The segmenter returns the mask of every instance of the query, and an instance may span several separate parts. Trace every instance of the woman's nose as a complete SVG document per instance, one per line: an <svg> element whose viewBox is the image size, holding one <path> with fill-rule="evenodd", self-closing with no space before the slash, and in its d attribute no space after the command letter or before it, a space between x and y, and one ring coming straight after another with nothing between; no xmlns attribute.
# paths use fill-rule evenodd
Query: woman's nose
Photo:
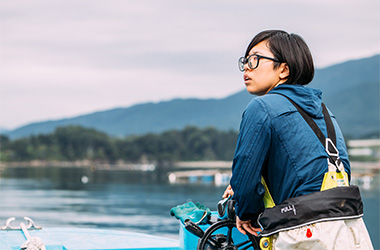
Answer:
<svg viewBox="0 0 380 250"><path fill-rule="evenodd" d="M248 63L245 63L244 66L244 71L250 70Z"/></svg>

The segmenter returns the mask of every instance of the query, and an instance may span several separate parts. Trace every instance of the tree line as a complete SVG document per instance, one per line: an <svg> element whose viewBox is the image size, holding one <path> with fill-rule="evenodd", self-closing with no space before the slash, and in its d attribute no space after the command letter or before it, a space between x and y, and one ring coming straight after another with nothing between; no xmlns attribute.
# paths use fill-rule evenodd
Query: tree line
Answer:
<svg viewBox="0 0 380 250"><path fill-rule="evenodd" d="M172 130L163 132L159 134L150 134L130 136L123 138L119 138L111 137L104 133L94 129L77 126L69 126L65 127L58 127L52 134L41 134L13 140L4 135L0 135L0 160L4 162L40 160L70 161L85 160L102 161L111 163L120 160L128 162L140 162L144 160L160 162L187 161L212 160L232 160L238 134L236 131L221 131L211 127L207 128L187 127L181 130Z"/></svg>

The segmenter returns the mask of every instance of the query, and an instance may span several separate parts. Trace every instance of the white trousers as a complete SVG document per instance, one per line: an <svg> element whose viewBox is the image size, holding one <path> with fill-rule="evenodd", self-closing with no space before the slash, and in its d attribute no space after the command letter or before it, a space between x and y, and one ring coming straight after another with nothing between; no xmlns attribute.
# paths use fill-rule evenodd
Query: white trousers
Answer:
<svg viewBox="0 0 380 250"><path fill-rule="evenodd" d="M352 250L373 250L373 246L367 230L362 218L357 219L344 220L321 222L282 232L273 235L273 245L272 250Z"/></svg>

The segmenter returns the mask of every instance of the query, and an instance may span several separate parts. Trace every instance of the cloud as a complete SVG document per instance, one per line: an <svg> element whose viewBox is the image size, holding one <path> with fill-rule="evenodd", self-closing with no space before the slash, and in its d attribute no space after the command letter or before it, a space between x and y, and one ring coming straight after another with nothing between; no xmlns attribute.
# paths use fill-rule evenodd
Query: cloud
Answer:
<svg viewBox="0 0 380 250"><path fill-rule="evenodd" d="M311 48L317 68L346 60L368 56L380 52L379 15L379 4L377 0L353 1L302 0L282 1L278 0L260 1L239 0L235 1L180 1L170 0L156 1L150 0L134 1L122 0L100 1L88 0L84 1L70 0L50 1L46 0L22 1L3 0L0 13L1 33L0 47L1 51L0 126L12 128L34 121L62 118L115 107L126 106L141 102L165 100L177 97L222 97L243 89L241 75L237 69L237 60L244 52L247 45L254 35L264 29L282 29L302 35Z"/></svg>

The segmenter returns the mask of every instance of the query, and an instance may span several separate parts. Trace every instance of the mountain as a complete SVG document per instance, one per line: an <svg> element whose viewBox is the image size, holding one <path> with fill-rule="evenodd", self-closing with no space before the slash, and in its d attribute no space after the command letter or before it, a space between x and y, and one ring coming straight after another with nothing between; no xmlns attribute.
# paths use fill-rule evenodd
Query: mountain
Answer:
<svg viewBox="0 0 380 250"><path fill-rule="evenodd" d="M142 134L151 132L156 133L172 129L179 129L191 125L202 127L212 126L224 130L238 130L242 112L252 97L245 90L221 99L176 99L164 102L140 104L125 108L118 108L75 117L67 119L41 122L26 125L5 134L13 139L28 136L33 134L50 133L58 126L77 125L96 129L118 137L136 134ZM379 134L380 114L379 96L380 92L380 54L372 57L347 62L316 70L315 77L310 87L322 89L324 101L336 116L344 134L354 138L359 138L374 134Z"/></svg>
<svg viewBox="0 0 380 250"><path fill-rule="evenodd" d="M4 128L0 127L0 134L4 134L9 132L11 130Z"/></svg>
<svg viewBox="0 0 380 250"><path fill-rule="evenodd" d="M139 104L128 108L119 108L61 120L41 122L27 125L6 133L11 138L15 138L24 137L33 134L47 133L52 132L57 126L78 125L96 129L107 133L114 136L122 136L134 134L142 134L150 132L156 133L171 129L180 129L186 126L192 125L201 127L214 126L222 130L232 129L236 130L238 128L242 111L252 97L248 93L240 92L236 94L223 99L208 99L204 100L198 99L176 99L164 102Z"/></svg>

